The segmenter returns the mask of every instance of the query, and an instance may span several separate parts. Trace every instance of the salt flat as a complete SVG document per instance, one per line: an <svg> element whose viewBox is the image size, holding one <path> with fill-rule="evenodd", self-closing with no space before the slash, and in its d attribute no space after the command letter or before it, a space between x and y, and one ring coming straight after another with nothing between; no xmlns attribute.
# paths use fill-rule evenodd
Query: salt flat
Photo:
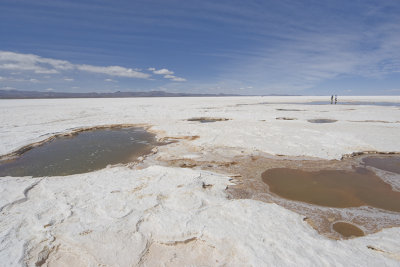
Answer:
<svg viewBox="0 0 400 267"><path fill-rule="evenodd" d="M0 262L5 266L35 265L52 266L145 266L164 265L171 266L194 265L300 265L304 266L337 265L374 266L380 264L391 266L400 266L400 228L390 228L364 237L347 240L332 240L320 235L304 221L302 216L277 205L253 200L227 199L225 187L233 185L228 176L208 171L146 164L138 168L127 166L116 166L90 173L61 177L26 178L0 177L0 209ZM217 98L156 98L88 99L0 100L0 154L5 155L29 144L39 142L57 133L69 132L84 127L120 124L144 124L161 139L165 137L184 138L179 145L165 146L160 152L166 157L170 155L195 158L203 151L223 150L246 155L257 151L267 153L310 158L339 159L346 154L363 151L400 152L400 106L342 105L307 105L307 101L329 101L329 97L223 97ZM400 97L340 97L339 101L400 102ZM203 123L187 120L200 117L229 119L212 123ZM313 119L325 119L338 120L333 123L309 123ZM204 189L204 184L213 185ZM184 145L191 149L183 150Z"/></svg>

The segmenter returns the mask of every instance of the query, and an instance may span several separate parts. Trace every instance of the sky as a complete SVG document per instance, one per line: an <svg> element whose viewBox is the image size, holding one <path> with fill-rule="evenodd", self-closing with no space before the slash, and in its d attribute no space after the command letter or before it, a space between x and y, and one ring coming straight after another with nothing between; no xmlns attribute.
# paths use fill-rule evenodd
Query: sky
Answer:
<svg viewBox="0 0 400 267"><path fill-rule="evenodd" d="M0 0L0 90L12 90L70 92L160 91L192 93L226 93L248 95L287 94L298 95L400 95L400 1L396 0L246 0L213 0L112 0Z"/></svg>

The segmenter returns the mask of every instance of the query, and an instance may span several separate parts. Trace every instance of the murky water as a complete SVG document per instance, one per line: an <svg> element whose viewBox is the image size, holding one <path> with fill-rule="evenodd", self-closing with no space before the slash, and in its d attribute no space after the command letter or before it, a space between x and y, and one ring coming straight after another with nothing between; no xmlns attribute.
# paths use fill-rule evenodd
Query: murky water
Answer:
<svg viewBox="0 0 400 267"><path fill-rule="evenodd" d="M391 186L383 181L374 173L364 168L357 168L353 171L335 170L325 170L310 172L296 169L282 168L275 168L265 171L262 175L262 180L268 185L271 192L288 199L317 205L341 208L365 206L370 206L396 212L400 212L400 192L393 191Z"/></svg>
<svg viewBox="0 0 400 267"><path fill-rule="evenodd" d="M354 225L349 223L343 222L337 222L332 225L333 230L339 233L343 236L348 238L351 237L355 237L364 236L364 232L361 229Z"/></svg>
<svg viewBox="0 0 400 267"><path fill-rule="evenodd" d="M362 161L365 165L374 167L383 170L395 173L400 174L400 155L396 156L388 156L378 157L374 156L363 158Z"/></svg>
<svg viewBox="0 0 400 267"><path fill-rule="evenodd" d="M308 122L315 123L333 123L337 121L338 120L328 119L312 119L308 120Z"/></svg>
<svg viewBox="0 0 400 267"><path fill-rule="evenodd" d="M134 161L140 156L150 153L152 148L156 145L156 140L154 135L144 130L143 128L132 127L130 128L112 128L81 132L71 137L60 137L27 151L15 160L0 164L0 176L35 176L33 177L68 175L93 171L103 168L110 164L126 163Z"/></svg>

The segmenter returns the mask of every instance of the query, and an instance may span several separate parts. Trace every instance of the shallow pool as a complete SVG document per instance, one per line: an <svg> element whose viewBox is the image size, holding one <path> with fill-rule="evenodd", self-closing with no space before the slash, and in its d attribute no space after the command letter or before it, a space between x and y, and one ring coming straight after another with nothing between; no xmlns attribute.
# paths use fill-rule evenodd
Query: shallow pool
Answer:
<svg viewBox="0 0 400 267"><path fill-rule="evenodd" d="M284 198L322 206L342 208L365 206L369 206L396 212L400 212L400 192L394 191L391 186L378 177L375 173L364 168L357 168L353 171L336 170L305 171L296 169L284 168L276 168L265 171L262 175L262 179L269 187L270 191Z"/></svg>
<svg viewBox="0 0 400 267"><path fill-rule="evenodd" d="M47 176L58 176L75 174L88 172L104 168L108 165L113 164L133 162L139 157L150 153L157 142L154 134L149 133L145 129L137 127L131 127L127 128L113 128L99 129L80 132L71 136L58 137L37 147L35 147L23 153L15 159L7 162L0 163L0 176L32 176L36 177Z"/></svg>

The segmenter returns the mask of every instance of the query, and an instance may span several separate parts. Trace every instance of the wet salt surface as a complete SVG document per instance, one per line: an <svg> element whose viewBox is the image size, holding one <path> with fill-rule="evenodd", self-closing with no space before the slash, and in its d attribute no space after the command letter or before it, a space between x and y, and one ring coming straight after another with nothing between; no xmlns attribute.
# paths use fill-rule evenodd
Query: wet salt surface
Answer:
<svg viewBox="0 0 400 267"><path fill-rule="evenodd" d="M323 170L311 172L296 169L282 168L276 168L265 171L262 175L262 180L268 185L271 192L288 199L329 207L344 208L365 206L369 206L396 212L400 212L400 192L393 191L391 186L383 181L373 172L363 168L358 168L354 171L334 170Z"/></svg>
<svg viewBox="0 0 400 267"><path fill-rule="evenodd" d="M383 170L388 171L394 173L400 174L400 156L394 157L396 156L392 156L380 157L372 156L370 157L366 157L362 159L362 161L365 165L374 167Z"/></svg>
<svg viewBox="0 0 400 267"><path fill-rule="evenodd" d="M0 163L0 176L31 176L35 177L50 176L61 176L88 172L101 169L111 164L126 163L132 162L139 157L150 153L152 149L157 143L154 135L142 128L134 127L128 128L114 128L100 129L80 132L71 136L58 137L37 147L31 149L22 154L16 159L6 162Z"/></svg>

